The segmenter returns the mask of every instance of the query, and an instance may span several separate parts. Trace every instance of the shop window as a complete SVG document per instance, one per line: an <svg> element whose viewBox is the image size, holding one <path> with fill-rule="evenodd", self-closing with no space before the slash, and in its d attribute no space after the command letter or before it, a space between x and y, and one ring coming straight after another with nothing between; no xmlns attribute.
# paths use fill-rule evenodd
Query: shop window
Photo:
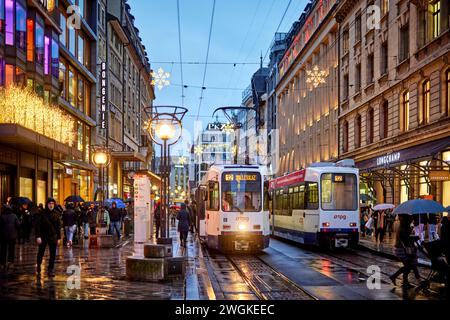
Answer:
<svg viewBox="0 0 450 320"><path fill-rule="evenodd" d="M59 74L59 68L58 70L59 64L59 48L57 36L55 36L52 38L51 45L51 71L52 75L54 78L58 78Z"/></svg>
<svg viewBox="0 0 450 320"><path fill-rule="evenodd" d="M426 124L429 122L430 106L430 82L431 81L427 80L423 82L422 87L422 97L421 120L421 124Z"/></svg>
<svg viewBox="0 0 450 320"><path fill-rule="evenodd" d="M402 108L401 112L402 116L402 128L404 132L408 131L409 129L409 116L410 112L409 97L409 91L405 91L402 95L402 100L401 102Z"/></svg>
<svg viewBox="0 0 450 320"><path fill-rule="evenodd" d="M35 30L36 54L36 63L42 66L44 63L44 56L45 52L44 43L44 30L43 26L38 23L37 22L35 26Z"/></svg>
<svg viewBox="0 0 450 320"><path fill-rule="evenodd" d="M16 46L17 48L25 51L26 49L26 11L24 7L18 2L16 2Z"/></svg>
<svg viewBox="0 0 450 320"><path fill-rule="evenodd" d="M443 206L446 207L450 206L450 181L445 181L444 180L442 188L443 187L442 193L443 197L442 202ZM442 153L442 160L447 162L449 164L445 167L445 170L449 170L450 162L450 151L447 151Z"/></svg>
<svg viewBox="0 0 450 320"><path fill-rule="evenodd" d="M6 34L5 43L8 45L14 45L14 0L5 0L5 23L6 29L5 27Z"/></svg>
<svg viewBox="0 0 450 320"><path fill-rule="evenodd" d="M84 143L83 125L82 123L78 121L77 126L77 148L79 151L83 151Z"/></svg>
<svg viewBox="0 0 450 320"><path fill-rule="evenodd" d="M417 169L420 176L419 183L419 196L422 196L429 195L429 188L425 176L424 178L425 173L424 172ZM427 161L423 161L425 162L420 162L420 166L423 167L427 167L428 163Z"/></svg>
<svg viewBox="0 0 450 320"><path fill-rule="evenodd" d="M33 200L33 182L34 182L32 178L20 177L19 181L20 187L19 193L21 197L26 197L30 199L31 200Z"/></svg>
<svg viewBox="0 0 450 320"><path fill-rule="evenodd" d="M47 181L43 180L38 180L37 185L37 204L44 204L46 203L47 195Z"/></svg>
<svg viewBox="0 0 450 320"><path fill-rule="evenodd" d="M34 61L34 54L35 56L34 49L35 48L34 41L34 22L32 19L28 19L27 22L27 61L32 62Z"/></svg>
<svg viewBox="0 0 450 320"><path fill-rule="evenodd" d="M409 200L409 194L407 186L405 180L402 179L400 185L400 204ZM406 173L407 166L401 166L400 169L402 172Z"/></svg>

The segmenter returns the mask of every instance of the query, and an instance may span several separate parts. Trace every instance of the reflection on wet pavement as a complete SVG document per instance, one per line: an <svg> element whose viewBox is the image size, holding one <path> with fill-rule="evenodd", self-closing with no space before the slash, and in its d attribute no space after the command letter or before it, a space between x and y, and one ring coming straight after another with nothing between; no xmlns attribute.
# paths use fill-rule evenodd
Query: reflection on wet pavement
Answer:
<svg viewBox="0 0 450 320"><path fill-rule="evenodd" d="M49 279L46 274L48 251L42 265L42 274L40 279L35 276L35 263L37 252L37 247L29 244L17 247L15 270L9 274L0 274L0 299L73 299L77 300L92 299L131 299L135 300L166 299L184 299L184 280L174 280L163 283L130 282L125 279L125 257L132 255L133 246L130 241L121 248L103 249L88 248L88 242L84 242L81 246L70 249L58 247L56 266L56 275L55 279ZM72 274L67 272L70 266L80 267L80 288L76 289L76 283L73 279ZM75 290L70 288L75 286Z"/></svg>

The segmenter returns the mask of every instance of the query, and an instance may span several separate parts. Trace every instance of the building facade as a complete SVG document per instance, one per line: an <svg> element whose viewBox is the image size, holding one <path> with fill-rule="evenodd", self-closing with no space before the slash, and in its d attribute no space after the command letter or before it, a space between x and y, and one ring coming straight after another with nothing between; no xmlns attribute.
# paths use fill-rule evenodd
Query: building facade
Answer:
<svg viewBox="0 0 450 320"><path fill-rule="evenodd" d="M279 78L275 91L277 99L277 114L276 121L279 135L278 139L279 155L278 176L304 168L313 162L337 160L338 154L338 49L337 43L338 35L338 26L333 16L337 1L314 1L309 3L300 17L289 33L287 41L287 48L278 66Z"/></svg>
<svg viewBox="0 0 450 320"><path fill-rule="evenodd" d="M354 158L361 171L362 191L378 201L396 204L419 197L437 200L446 206L450 205L450 178L449 174L450 148L450 62L449 1L413 1L377 0L373 1L341 1L337 10L336 18L340 25L340 50L339 55L341 87L339 109L339 158ZM367 8L371 5L379 6L381 14L379 24L375 28L365 21L373 21Z"/></svg>
<svg viewBox="0 0 450 320"><path fill-rule="evenodd" d="M112 160L106 176L107 197L114 197L129 198L132 193L132 173L138 170L148 169L148 164L151 158L152 147L144 128L144 122L148 120L145 111L151 109L154 98L154 89L151 83L151 74L150 65L146 50L139 35L139 31L134 25L134 17L131 13L131 8L125 0L115 1L100 0L99 5L98 23L99 27L98 54L98 65L106 64L106 90L101 85L97 86L99 107L97 117L104 120L103 124L97 127L96 137L98 145L107 145L112 151ZM102 109L102 99L106 99L108 103L106 107ZM98 76L101 77L101 67L98 72Z"/></svg>
<svg viewBox="0 0 450 320"><path fill-rule="evenodd" d="M44 1L0 0L0 84L3 88L1 93L2 113L0 117L0 199L3 204L9 196L25 196L37 203L45 203L46 197L55 196L60 203L68 195L77 193L88 199L92 193L92 177L94 168L89 163L89 153L90 135L96 123L92 116L92 108L95 104L96 16L97 2L89 0L67 1Z"/></svg>

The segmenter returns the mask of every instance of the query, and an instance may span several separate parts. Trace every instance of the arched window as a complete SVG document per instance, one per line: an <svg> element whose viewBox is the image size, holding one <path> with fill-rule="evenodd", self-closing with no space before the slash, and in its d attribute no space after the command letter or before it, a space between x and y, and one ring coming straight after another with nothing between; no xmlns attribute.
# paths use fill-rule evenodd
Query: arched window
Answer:
<svg viewBox="0 0 450 320"><path fill-rule="evenodd" d="M349 143L349 125L347 121L345 121L343 127L343 152L348 152L349 148L348 149Z"/></svg>
<svg viewBox="0 0 450 320"><path fill-rule="evenodd" d="M361 120L361 115L358 114L358 115L355 120L355 148L357 148L361 147L361 130L362 125Z"/></svg>
<svg viewBox="0 0 450 320"><path fill-rule="evenodd" d="M404 91L402 94L401 104L402 110L401 109L402 119L402 128L404 132L408 131L409 129L409 104L409 91Z"/></svg>
<svg viewBox="0 0 450 320"><path fill-rule="evenodd" d="M429 122L430 106L430 82L431 81L427 80L422 83L422 101L421 120L421 124L426 124Z"/></svg>
<svg viewBox="0 0 450 320"><path fill-rule="evenodd" d="M367 138L368 143L370 144L374 142L374 112L373 108L370 108L368 112L367 119L368 119L367 132L368 135Z"/></svg>

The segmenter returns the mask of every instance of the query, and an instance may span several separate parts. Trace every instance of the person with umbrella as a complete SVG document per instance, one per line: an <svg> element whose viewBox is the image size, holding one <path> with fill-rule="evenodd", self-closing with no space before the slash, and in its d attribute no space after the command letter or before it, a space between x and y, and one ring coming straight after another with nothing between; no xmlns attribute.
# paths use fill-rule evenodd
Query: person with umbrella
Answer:
<svg viewBox="0 0 450 320"><path fill-rule="evenodd" d="M122 217L122 213L121 209L118 208L116 203L117 202L113 201L111 207L109 211L110 227L110 233L113 237L114 235L114 230L116 230L118 237L119 242L121 238L121 225L120 225Z"/></svg>
<svg viewBox="0 0 450 320"><path fill-rule="evenodd" d="M409 288L410 286L408 278L410 272L413 271L416 279L420 280L420 275L417 266L418 257L417 254L417 250L414 244L415 238L411 236L412 230L411 223L413 217L402 213L399 217L399 226L396 232L396 239L394 247L394 253L397 258L402 262L403 266L396 271L390 278L395 287L396 285L396 279L403 273L403 288Z"/></svg>

